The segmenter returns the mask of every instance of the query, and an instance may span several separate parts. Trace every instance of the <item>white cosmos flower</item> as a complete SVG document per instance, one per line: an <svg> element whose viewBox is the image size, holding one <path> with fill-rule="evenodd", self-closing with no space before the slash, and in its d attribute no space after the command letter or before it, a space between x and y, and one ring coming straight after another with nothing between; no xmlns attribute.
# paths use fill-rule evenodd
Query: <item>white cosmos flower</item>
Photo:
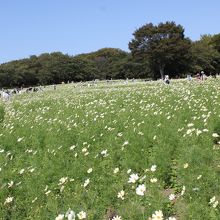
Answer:
<svg viewBox="0 0 220 220"><path fill-rule="evenodd" d="M114 220L122 220L121 216L117 216L119 215L115 216L111 219Z"/></svg>
<svg viewBox="0 0 220 220"><path fill-rule="evenodd" d="M70 150L74 150L76 147L77 146L73 145L70 147Z"/></svg>
<svg viewBox="0 0 220 220"><path fill-rule="evenodd" d="M25 169L21 169L19 172L20 176L21 175L24 173Z"/></svg>
<svg viewBox="0 0 220 220"><path fill-rule="evenodd" d="M202 175L199 175L197 178L197 180L201 179Z"/></svg>
<svg viewBox="0 0 220 220"><path fill-rule="evenodd" d="M60 214L54 219L57 220L63 220L64 218L64 214Z"/></svg>
<svg viewBox="0 0 220 220"><path fill-rule="evenodd" d="M124 200L125 192L126 191L122 190L118 193L117 197L123 200Z"/></svg>
<svg viewBox="0 0 220 220"><path fill-rule="evenodd" d="M175 199L175 194L170 194L169 197L170 202L171 201Z"/></svg>
<svg viewBox="0 0 220 220"><path fill-rule="evenodd" d="M60 177L59 184L57 185L61 185L65 183L68 179L68 177L62 177L61 179Z"/></svg>
<svg viewBox="0 0 220 220"><path fill-rule="evenodd" d="M29 170L31 173L34 172L35 168L33 168Z"/></svg>
<svg viewBox="0 0 220 220"><path fill-rule="evenodd" d="M212 136L216 138L220 136L216 133L213 133Z"/></svg>
<svg viewBox="0 0 220 220"><path fill-rule="evenodd" d="M210 200L209 203L210 204L214 203L216 198L214 195Z"/></svg>
<svg viewBox="0 0 220 220"><path fill-rule="evenodd" d="M138 185L138 187L136 189L136 194L142 196L144 196L144 194L146 190L146 188L144 184L140 184L142 185Z"/></svg>
<svg viewBox="0 0 220 220"><path fill-rule="evenodd" d="M129 178L128 183L135 183L139 178L138 174L131 174Z"/></svg>
<svg viewBox="0 0 220 220"><path fill-rule="evenodd" d="M201 134L202 132L202 131L198 129L197 128L196 133L197 136Z"/></svg>
<svg viewBox="0 0 220 220"><path fill-rule="evenodd" d="M14 197L7 197L4 203L4 205L7 204L11 203L13 201Z"/></svg>
<svg viewBox="0 0 220 220"><path fill-rule="evenodd" d="M119 137L123 136L123 133L121 132L116 135Z"/></svg>
<svg viewBox="0 0 220 220"><path fill-rule="evenodd" d="M152 165L150 169L152 171L150 172L155 172L157 167L157 165Z"/></svg>
<svg viewBox="0 0 220 220"><path fill-rule="evenodd" d="M65 187L63 184L60 189L60 192L64 192L63 191Z"/></svg>
<svg viewBox="0 0 220 220"><path fill-rule="evenodd" d="M21 142L24 137L20 138L19 139L18 137L17 142Z"/></svg>
<svg viewBox="0 0 220 220"><path fill-rule="evenodd" d="M174 217L169 217L168 220L176 220L176 218Z"/></svg>
<svg viewBox="0 0 220 220"><path fill-rule="evenodd" d="M13 180L12 182L11 180L8 184L8 188L11 188L14 184Z"/></svg>
<svg viewBox="0 0 220 220"><path fill-rule="evenodd" d="M68 220L75 220L75 212L72 210L70 209L66 212L65 217L67 217Z"/></svg>
<svg viewBox="0 0 220 220"><path fill-rule="evenodd" d="M103 157L107 157L108 156L107 149L102 151L101 150L101 154Z"/></svg>
<svg viewBox="0 0 220 220"><path fill-rule="evenodd" d="M88 179L90 178L86 179L83 186L85 187L90 183L90 179Z"/></svg>
<svg viewBox="0 0 220 220"><path fill-rule="evenodd" d="M119 172L119 168L115 168L113 172L114 172L114 174L118 173Z"/></svg>
<svg viewBox="0 0 220 220"><path fill-rule="evenodd" d="M79 219L86 219L86 212L82 211L78 213L77 216Z"/></svg>
<svg viewBox="0 0 220 220"><path fill-rule="evenodd" d="M186 133L187 135L191 134L194 130L195 129L188 129Z"/></svg>
<svg viewBox="0 0 220 220"><path fill-rule="evenodd" d="M189 164L187 163L186 162L183 166L184 169L188 168Z"/></svg>
<svg viewBox="0 0 220 220"><path fill-rule="evenodd" d="M157 211L156 210L154 214L152 214L152 220L163 220L163 214L161 210Z"/></svg>
<svg viewBox="0 0 220 220"><path fill-rule="evenodd" d="M94 169L90 168L87 170L87 173L91 173L93 170Z"/></svg>
<svg viewBox="0 0 220 220"><path fill-rule="evenodd" d="M130 142L126 141L121 145L124 146L125 146L129 144L129 143Z"/></svg>
<svg viewBox="0 0 220 220"><path fill-rule="evenodd" d="M184 195L186 188L185 186L182 187L181 196L183 196Z"/></svg>
<svg viewBox="0 0 220 220"><path fill-rule="evenodd" d="M213 208L216 208L219 202L217 201L216 200L213 204Z"/></svg>
<svg viewBox="0 0 220 220"><path fill-rule="evenodd" d="M87 148L83 148L82 151L84 153L88 152L87 151Z"/></svg>
<svg viewBox="0 0 220 220"><path fill-rule="evenodd" d="M150 181L152 183L156 183L157 182L157 178L151 178Z"/></svg>

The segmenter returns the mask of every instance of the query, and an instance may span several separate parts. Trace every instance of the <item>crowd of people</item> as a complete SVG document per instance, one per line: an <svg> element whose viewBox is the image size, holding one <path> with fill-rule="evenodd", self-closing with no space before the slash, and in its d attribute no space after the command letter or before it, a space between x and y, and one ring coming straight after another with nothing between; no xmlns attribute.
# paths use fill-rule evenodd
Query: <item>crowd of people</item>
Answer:
<svg viewBox="0 0 220 220"><path fill-rule="evenodd" d="M195 75L195 80L199 81L203 81L208 79L208 77L205 73L204 71L199 71L201 72L197 72ZM166 76L162 79L165 84L170 84L170 80L169 75L164 75ZM188 81L192 81L193 79L192 75L188 74L186 78ZM218 77L217 76L217 74L213 75L214 78Z"/></svg>
<svg viewBox="0 0 220 220"><path fill-rule="evenodd" d="M9 90L8 89L4 90L5 89L0 90L0 98L4 101L9 101L11 96L14 94L19 94L23 92L29 93L30 92L34 92L43 91L42 86L38 86L40 87L36 87L22 88L16 88ZM194 77L191 76L193 75L188 74L186 78L187 81L191 81L194 79L197 81L203 81L208 79L208 77L205 73L204 71L199 71L201 72L196 73ZM171 82L169 75L165 75L164 78L162 78L163 83L169 85ZM88 86L88 87L96 85L97 87L97 81L95 80L91 83L83 84L85 83L81 82L81 86ZM108 84L113 82L112 78L111 80L106 80L107 84ZM128 77L124 82L124 84L128 84L129 80ZM53 88L53 90L56 90L56 86L54 83ZM212 77L216 78L218 74L216 74ZM131 81L131 82L135 82L135 81L134 77ZM147 81L149 80L144 80Z"/></svg>

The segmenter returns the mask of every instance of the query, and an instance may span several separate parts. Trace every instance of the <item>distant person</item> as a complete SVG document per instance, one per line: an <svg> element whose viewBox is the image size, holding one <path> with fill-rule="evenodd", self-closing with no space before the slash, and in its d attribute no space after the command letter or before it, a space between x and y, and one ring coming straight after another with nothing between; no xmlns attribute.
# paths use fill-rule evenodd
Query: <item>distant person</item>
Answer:
<svg viewBox="0 0 220 220"><path fill-rule="evenodd" d="M197 73L196 76L196 80L199 81L201 79L200 74L201 73Z"/></svg>
<svg viewBox="0 0 220 220"><path fill-rule="evenodd" d="M187 79L188 81L192 81L192 77L189 73L189 75L187 75Z"/></svg>
<svg viewBox="0 0 220 220"><path fill-rule="evenodd" d="M169 75L165 75L165 76L164 80L165 84L170 84L170 82Z"/></svg>
<svg viewBox="0 0 220 220"><path fill-rule="evenodd" d="M204 74L205 76L204 71L201 71L200 74L200 78L203 82L204 78Z"/></svg>
<svg viewBox="0 0 220 220"><path fill-rule="evenodd" d="M10 93L7 91L2 91L1 94L3 101L9 101L10 99Z"/></svg>

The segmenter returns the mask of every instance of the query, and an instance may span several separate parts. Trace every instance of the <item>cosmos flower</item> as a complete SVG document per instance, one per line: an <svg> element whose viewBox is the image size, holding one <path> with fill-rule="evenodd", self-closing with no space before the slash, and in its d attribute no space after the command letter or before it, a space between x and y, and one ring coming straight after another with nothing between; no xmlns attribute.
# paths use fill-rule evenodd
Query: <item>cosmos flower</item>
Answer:
<svg viewBox="0 0 220 220"><path fill-rule="evenodd" d="M91 168L90 167L87 171L88 174L92 172L94 170Z"/></svg>
<svg viewBox="0 0 220 220"><path fill-rule="evenodd" d="M210 204L214 203L216 199L216 197L214 196L210 199L209 204Z"/></svg>
<svg viewBox="0 0 220 220"><path fill-rule="evenodd" d="M22 141L24 137L20 138L19 139L18 137L17 142L21 142Z"/></svg>
<svg viewBox="0 0 220 220"><path fill-rule="evenodd" d="M157 167L157 165L152 165L150 169L152 171L150 172L155 172Z"/></svg>
<svg viewBox="0 0 220 220"><path fill-rule="evenodd" d="M186 187L184 186L182 188L181 195L182 197L185 193Z"/></svg>
<svg viewBox="0 0 220 220"><path fill-rule="evenodd" d="M82 211L78 213L77 216L79 219L86 219L86 212Z"/></svg>
<svg viewBox="0 0 220 220"><path fill-rule="evenodd" d="M60 214L54 219L57 220L63 220L64 218L64 214Z"/></svg>
<svg viewBox="0 0 220 220"><path fill-rule="evenodd" d="M163 220L163 214L161 210L157 211L156 210L154 214L152 214L152 220Z"/></svg>
<svg viewBox="0 0 220 220"><path fill-rule="evenodd" d="M131 174L129 178L128 183L135 183L139 178L138 174L133 174L135 173Z"/></svg>
<svg viewBox="0 0 220 220"><path fill-rule="evenodd" d="M186 162L183 166L184 169L188 168L189 164L187 163Z"/></svg>
<svg viewBox="0 0 220 220"><path fill-rule="evenodd" d="M77 146L73 145L70 147L70 150L74 150L76 147Z"/></svg>
<svg viewBox="0 0 220 220"><path fill-rule="evenodd" d="M212 136L216 138L220 136L216 133L213 133Z"/></svg>
<svg viewBox="0 0 220 220"><path fill-rule="evenodd" d="M214 207L212 208L216 208L219 202L217 201L215 201L212 206Z"/></svg>
<svg viewBox="0 0 220 220"><path fill-rule="evenodd" d="M111 219L114 220L122 220L121 216L117 216L119 215L115 216Z"/></svg>
<svg viewBox="0 0 220 220"><path fill-rule="evenodd" d="M168 220L176 220L176 218L174 217L169 217Z"/></svg>
<svg viewBox="0 0 220 220"><path fill-rule="evenodd" d="M11 180L8 184L8 188L11 188L14 184L13 180L12 182Z"/></svg>
<svg viewBox="0 0 220 220"><path fill-rule="evenodd" d="M115 168L113 172L115 174L119 172L119 168Z"/></svg>
<svg viewBox="0 0 220 220"><path fill-rule="evenodd" d="M197 178L197 180L201 179L202 175L199 175Z"/></svg>
<svg viewBox="0 0 220 220"><path fill-rule="evenodd" d="M85 187L90 183L90 179L88 179L90 178L86 179L83 186Z"/></svg>
<svg viewBox="0 0 220 220"><path fill-rule="evenodd" d="M157 178L151 178L150 181L152 183L156 183L157 182Z"/></svg>
<svg viewBox="0 0 220 220"><path fill-rule="evenodd" d="M144 196L144 194L146 190L146 188L144 184L140 184L142 185L138 185L138 187L136 189L136 194L142 196Z"/></svg>
<svg viewBox="0 0 220 220"><path fill-rule="evenodd" d="M107 157L108 156L107 149L102 151L101 150L101 154L103 157Z"/></svg>
<svg viewBox="0 0 220 220"><path fill-rule="evenodd" d="M21 175L24 173L25 169L21 169L19 172L20 176Z"/></svg>
<svg viewBox="0 0 220 220"><path fill-rule="evenodd" d="M121 145L124 146L125 146L129 144L129 143L130 142L126 141Z"/></svg>
<svg viewBox="0 0 220 220"><path fill-rule="evenodd" d="M68 177L64 177L60 178L58 186L59 185L63 185L65 182L66 184L66 182L68 179Z"/></svg>
<svg viewBox="0 0 220 220"><path fill-rule="evenodd" d="M175 194L170 194L169 196L169 200L172 201L175 199Z"/></svg>
<svg viewBox="0 0 220 220"><path fill-rule="evenodd" d="M117 197L123 200L124 200L125 192L126 191L122 190L118 193Z"/></svg>
<svg viewBox="0 0 220 220"><path fill-rule="evenodd" d="M68 220L75 220L75 212L72 210L70 209L66 212L65 217L67 217Z"/></svg>
<svg viewBox="0 0 220 220"><path fill-rule="evenodd" d="M4 205L7 204L11 203L13 201L14 197L7 197L4 203Z"/></svg>

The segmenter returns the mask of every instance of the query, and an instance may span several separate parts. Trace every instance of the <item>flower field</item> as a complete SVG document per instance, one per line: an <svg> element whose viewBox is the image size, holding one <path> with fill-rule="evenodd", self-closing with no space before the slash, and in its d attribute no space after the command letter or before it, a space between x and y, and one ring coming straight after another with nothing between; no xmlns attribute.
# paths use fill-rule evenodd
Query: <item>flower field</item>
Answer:
<svg viewBox="0 0 220 220"><path fill-rule="evenodd" d="M169 86L159 82L130 82L126 84L119 82L113 84L101 82L94 86L89 87L78 84L58 85L55 91L52 86L47 87L41 92L16 95L8 102L0 102L0 219L5 220L50 220L75 219L102 220L176 220L200 220L205 219L218 220L220 215L220 161L220 79L211 79L201 82L173 81Z"/></svg>

